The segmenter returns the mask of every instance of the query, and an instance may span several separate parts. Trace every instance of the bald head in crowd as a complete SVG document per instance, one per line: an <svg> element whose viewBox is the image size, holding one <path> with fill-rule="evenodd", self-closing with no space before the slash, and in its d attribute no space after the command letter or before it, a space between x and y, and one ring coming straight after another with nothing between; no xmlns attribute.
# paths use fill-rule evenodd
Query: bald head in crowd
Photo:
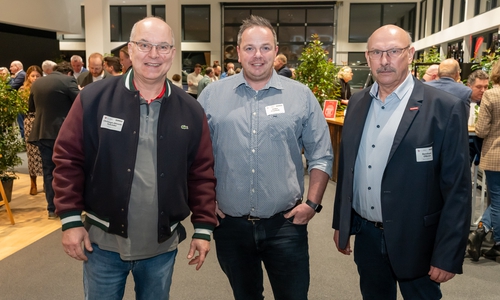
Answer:
<svg viewBox="0 0 500 300"><path fill-rule="evenodd" d="M455 59L449 59L445 60L439 64L438 72L438 76L439 78L448 77L453 79L457 82L460 78L460 67L458 63Z"/></svg>
<svg viewBox="0 0 500 300"><path fill-rule="evenodd" d="M434 80L436 80L438 75L438 70L439 66L438 64L434 64L430 66L429 66L422 78L424 82L428 82Z"/></svg>

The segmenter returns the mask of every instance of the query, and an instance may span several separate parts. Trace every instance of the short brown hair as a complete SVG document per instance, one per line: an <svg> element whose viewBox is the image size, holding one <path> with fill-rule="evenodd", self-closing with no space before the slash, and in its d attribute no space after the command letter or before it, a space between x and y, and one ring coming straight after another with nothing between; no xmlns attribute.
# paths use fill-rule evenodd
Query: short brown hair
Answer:
<svg viewBox="0 0 500 300"><path fill-rule="evenodd" d="M172 76L172 80L175 81L180 81L181 80L181 76L179 74L175 74Z"/></svg>

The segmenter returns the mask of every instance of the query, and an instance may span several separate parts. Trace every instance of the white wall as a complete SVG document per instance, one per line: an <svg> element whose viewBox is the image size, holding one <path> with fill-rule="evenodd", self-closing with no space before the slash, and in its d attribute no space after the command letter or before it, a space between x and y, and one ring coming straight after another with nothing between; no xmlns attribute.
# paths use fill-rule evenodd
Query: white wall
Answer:
<svg viewBox="0 0 500 300"><path fill-rule="evenodd" d="M81 33L81 13L80 2L75 0L51 0L47 1L35 0L13 0L15 1L2 0L0 3L0 22L18 26L51 31L55 31L65 33Z"/></svg>

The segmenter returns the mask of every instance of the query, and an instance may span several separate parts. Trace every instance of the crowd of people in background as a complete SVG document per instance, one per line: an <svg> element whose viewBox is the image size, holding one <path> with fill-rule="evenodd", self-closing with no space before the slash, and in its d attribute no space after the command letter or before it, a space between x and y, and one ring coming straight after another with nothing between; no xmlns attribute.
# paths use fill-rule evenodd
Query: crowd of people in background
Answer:
<svg viewBox="0 0 500 300"><path fill-rule="evenodd" d="M8 68L0 67L0 76L30 105L26 114L20 114L17 121L27 148L31 195L37 195L36 176L43 176L48 219L62 219L64 251L73 258L89 262L84 265L85 295L95 298L121 294L124 286L109 287L107 275L121 273L122 286L128 274L124 261L143 260L146 265L134 275L138 297L149 299L168 294L178 244L187 237L180 221L190 215L195 229L188 255L189 263L200 269L210 248L211 232L216 240L217 258L231 285L235 299L262 298L263 264L268 272L273 292L277 299L307 299L310 278L307 230L305 226L322 209L321 202L332 168L333 156L328 126L311 90L294 80L294 70L287 67L287 57L277 52L276 33L268 20L251 15L240 27L238 53L242 69L229 62L223 68L217 61L207 67L196 63L184 82L180 73L166 79L175 55L174 38L169 24L153 16L135 23L128 46L121 48L118 57L90 53L87 66L78 54L60 63L47 60L24 71L23 63L15 59ZM494 259L500 256L500 218L500 61L493 66L490 76L482 70L473 71L466 85L460 82L460 66L453 58L429 67L420 81L408 69L414 54L410 36L398 26L386 25L376 30L369 38L365 55L376 81L373 86L351 96L352 69L345 65L334 79L341 87L339 100L350 107L344 123L333 223L333 239L339 253L352 254L350 235L355 234L354 255L361 281L361 292L365 298L394 299L398 285L405 298L441 298L440 285L462 272L464 249L476 261L482 256ZM477 162L486 173L488 193L491 203L467 241L470 225L470 166ZM305 199L302 154L308 159L309 189ZM481 251L482 240L492 230L495 243L489 251ZM473 125L477 138L468 142L467 127ZM112 270L103 268L104 261L114 261ZM257 132L259 121L268 133ZM245 111L265 104L265 109ZM138 105L123 106L124 100ZM89 217L79 218L84 210ZM488 90L489 79L495 86ZM156 155L167 150L169 155Z"/></svg>

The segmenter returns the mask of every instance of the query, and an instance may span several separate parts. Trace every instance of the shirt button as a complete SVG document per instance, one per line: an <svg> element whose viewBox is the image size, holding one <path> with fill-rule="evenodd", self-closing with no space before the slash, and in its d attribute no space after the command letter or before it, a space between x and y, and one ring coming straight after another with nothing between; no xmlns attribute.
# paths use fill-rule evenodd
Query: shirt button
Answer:
<svg viewBox="0 0 500 300"><path fill-rule="evenodd" d="M252 173L255 173L255 171L256 170L252 169Z"/></svg>
<svg viewBox="0 0 500 300"><path fill-rule="evenodd" d="M131 172L131 169L127 169L127 172Z"/></svg>
<svg viewBox="0 0 500 300"><path fill-rule="evenodd" d="M372 211L374 208L372 205L371 207Z"/></svg>
<svg viewBox="0 0 500 300"><path fill-rule="evenodd" d="M385 109L385 106L380 107L383 109Z"/></svg>
<svg viewBox="0 0 500 300"><path fill-rule="evenodd" d="M372 145L372 148L375 148L375 145Z"/></svg>
<svg viewBox="0 0 500 300"><path fill-rule="evenodd" d="M371 190L371 187L368 187L368 190Z"/></svg>
<svg viewBox="0 0 500 300"><path fill-rule="evenodd" d="M251 191L253 194L255 192L253 188L252 187Z"/></svg>
<svg viewBox="0 0 500 300"><path fill-rule="evenodd" d="M375 126L378 128L380 128L380 125Z"/></svg>
<svg viewBox="0 0 500 300"><path fill-rule="evenodd" d="M368 168L371 169L373 167L370 165L368 165Z"/></svg>
<svg viewBox="0 0 500 300"><path fill-rule="evenodd" d="M251 152L254 153L255 153L255 149L252 149Z"/></svg>
<svg viewBox="0 0 500 300"><path fill-rule="evenodd" d="M162 177L165 177L165 175L166 174L162 173L161 172L160 177L164 178Z"/></svg>
<svg viewBox="0 0 500 300"><path fill-rule="evenodd" d="M254 117L256 114L256 112L253 112Z"/></svg>

